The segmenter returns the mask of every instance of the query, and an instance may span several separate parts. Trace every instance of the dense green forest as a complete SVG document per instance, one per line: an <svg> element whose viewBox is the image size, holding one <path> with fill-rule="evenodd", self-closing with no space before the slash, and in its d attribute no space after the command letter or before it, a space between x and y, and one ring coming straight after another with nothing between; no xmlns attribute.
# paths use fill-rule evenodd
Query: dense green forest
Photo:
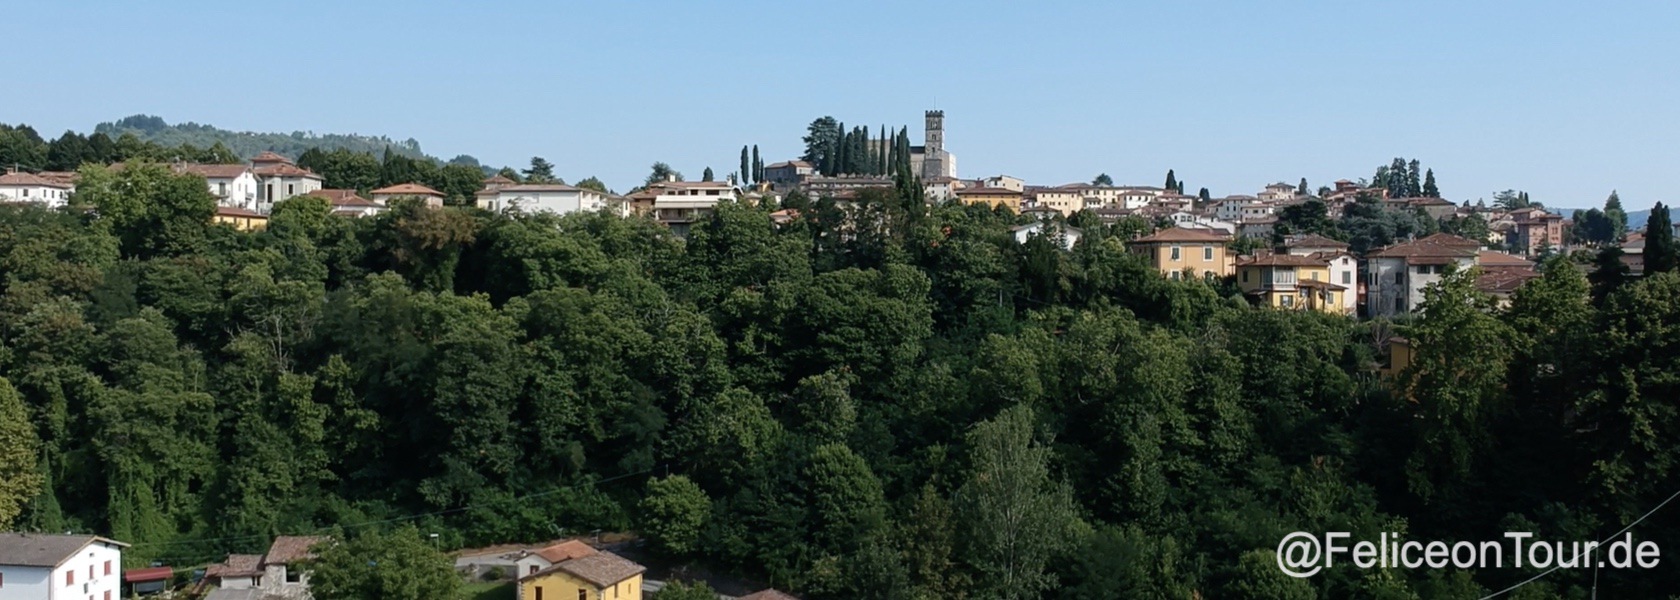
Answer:
<svg viewBox="0 0 1680 600"><path fill-rule="evenodd" d="M400 141L393 140L385 136L370 136L354 134L316 134L312 132L268 133L231 131L204 124L190 122L170 124L160 117L148 115L133 115L116 121L99 123L93 131L114 139L130 133L143 141L169 146L188 144L199 147L206 147L219 143L231 149L235 154L247 159L265 151L273 151L294 159L309 148L338 149L375 154L380 154L387 150L409 158L430 158L421 151L420 143L412 138Z"/></svg>
<svg viewBox="0 0 1680 600"><path fill-rule="evenodd" d="M1091 225L1071 252L1042 237L1018 245L1009 232L1019 217L982 207L932 206L893 191L864 191L851 207L791 197L802 218L776 228L766 207L724 204L683 241L651 221L593 214L514 216L405 204L365 220L331 217L325 200L305 196L277 204L267 231L246 233L207 224L215 205L201 180L144 164L113 173L89 167L68 210L0 205L0 528L95 531L132 543L124 561L193 565L265 547L271 535L416 526L447 547L552 539L557 531L638 531L663 553L761 579L811 598L1191 598L1475 598L1538 573L1513 567L1484 571L1334 568L1305 581L1280 574L1272 550L1288 531L1400 532L1412 540L1497 540L1507 530L1558 540L1600 539L1642 515L1675 491L1680 275L1662 271L1641 280L1587 278L1562 258L1499 309L1459 273L1433 292L1418 319L1369 324L1323 314L1251 308L1225 284L1167 280L1124 249L1124 233ZM1582 599L1593 582L1620 597L1658 597L1680 588L1680 570L1558 571L1509 597ZM1375 376L1378 340L1401 332L1420 347L1416 365L1391 386ZM1633 534L1675 548L1680 510L1649 517Z"/></svg>

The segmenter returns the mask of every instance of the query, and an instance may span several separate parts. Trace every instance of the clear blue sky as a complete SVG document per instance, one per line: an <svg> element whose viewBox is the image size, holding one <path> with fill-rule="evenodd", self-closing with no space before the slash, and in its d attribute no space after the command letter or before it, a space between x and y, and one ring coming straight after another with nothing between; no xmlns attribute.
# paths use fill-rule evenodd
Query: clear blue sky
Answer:
<svg viewBox="0 0 1680 600"><path fill-rule="evenodd" d="M1081 181L1105 171L1121 183L1159 185L1169 167L1193 190L1206 185L1214 194L1255 193L1267 182L1368 177L1395 156L1418 158L1438 175L1444 195L1460 201L1515 187L1552 206L1595 206L1615 187L1631 210L1680 199L1673 181L1680 152L1680 2L1444 1L1384 2L851 2L429 2L423 1L113 2L13 0L5 10L5 63L12 91L0 96L0 122L27 122L50 136L139 112L240 130L350 132L416 139L432 155L472 154L488 164L524 165L532 155L546 156L569 182L595 174L620 191L635 185L653 161L666 161L693 179L709 164L721 175L736 170L740 145L758 143L767 163L797 155L806 123L827 114L851 124L907 124L919 144L921 111L936 105L947 112L947 141L963 177L1007 173L1038 183Z"/></svg>

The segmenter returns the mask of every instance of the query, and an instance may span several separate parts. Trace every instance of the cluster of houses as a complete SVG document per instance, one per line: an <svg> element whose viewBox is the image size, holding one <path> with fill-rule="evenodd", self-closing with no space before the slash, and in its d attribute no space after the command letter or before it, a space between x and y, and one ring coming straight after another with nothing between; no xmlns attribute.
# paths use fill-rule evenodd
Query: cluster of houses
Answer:
<svg viewBox="0 0 1680 600"><path fill-rule="evenodd" d="M0 532L0 600L114 600L166 592L179 569L157 564L146 568L122 569L122 552L129 544L93 535ZM457 553L455 566L463 575L482 580L492 571L512 579L517 600L637 600L664 587L662 582L644 580L645 566L575 538L536 547L513 545ZM224 561L204 568L187 586L188 596L205 600L308 600L312 598L306 561L315 558L316 549L332 540L319 536L277 536L264 554L229 554ZM798 600L792 596L772 588L737 597L719 595L720 600Z"/></svg>
<svg viewBox="0 0 1680 600"><path fill-rule="evenodd" d="M502 575L511 575L515 583L516 600L641 600L645 594L655 594L664 587L664 582L645 580L646 567L620 555L576 539L570 539L535 547L512 545L461 551L456 554L455 569L475 579L497 578ZM719 596L720 599L747 600L798 600L792 596L774 589L766 589L740 597Z"/></svg>

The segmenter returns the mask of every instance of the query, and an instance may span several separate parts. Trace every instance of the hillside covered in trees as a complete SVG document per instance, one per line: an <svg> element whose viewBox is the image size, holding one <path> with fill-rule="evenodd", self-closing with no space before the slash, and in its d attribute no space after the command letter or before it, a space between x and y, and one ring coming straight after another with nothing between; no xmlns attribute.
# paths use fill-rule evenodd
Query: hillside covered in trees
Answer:
<svg viewBox="0 0 1680 600"><path fill-rule="evenodd" d="M1476 598L1539 573L1539 569L1331 569L1309 580L1279 573L1272 550L1289 531L1351 531L1357 541L1392 532L1413 540L1501 540L1503 531L1530 531L1547 540L1601 539L1673 494L1680 383L1680 275L1664 271L1636 281L1588 279L1560 257L1502 309L1454 275L1409 323L1365 323L1317 313L1254 309L1223 283L1167 280L1125 249L1121 232L1091 225L1071 252L1042 237L1018 245L1009 232L1019 217L974 206L929 206L889 191L863 191L852 208L792 196L801 218L778 228L765 207L724 204L683 241L650 220L599 215L513 216L406 205L364 220L331 217L325 200L304 196L278 204L266 232L246 233L207 224L215 206L203 182L156 166L85 170L71 209L0 205L0 528L95 531L132 543L124 560L189 566L264 547L272 535L417 526L446 547L551 539L555 531L636 531L669 556L766 580L809 598L1309 598ZM1680 570L1598 571L1596 584L1623 597L1656 597L1680 588ZM1513 598L1584 598L1596 574L1567 568L1520 590ZM1377 378L1378 343L1396 332L1417 345L1415 366L1390 383ZM1633 530L1635 537L1679 549L1680 511L1662 510Z"/></svg>
<svg viewBox="0 0 1680 600"><path fill-rule="evenodd" d="M294 159L313 147L325 150L343 149L355 152L382 155L388 147L392 153L411 158L429 158L422 150L419 142L411 138L399 141L383 136L370 136L354 134L317 134L312 132L270 133L225 130L211 125L189 122L170 124L160 117L149 115L134 115L114 121L97 124L93 133L103 134L113 140L130 133L142 141L169 147L188 145L200 148L207 148L220 143L244 161L265 151L273 151Z"/></svg>

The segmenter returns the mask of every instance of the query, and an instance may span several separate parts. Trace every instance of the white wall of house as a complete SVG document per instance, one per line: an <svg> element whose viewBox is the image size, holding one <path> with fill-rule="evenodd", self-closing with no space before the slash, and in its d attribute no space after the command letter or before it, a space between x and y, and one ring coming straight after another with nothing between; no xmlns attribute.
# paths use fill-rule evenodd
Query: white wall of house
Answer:
<svg viewBox="0 0 1680 600"><path fill-rule="evenodd" d="M515 561L515 568L516 574L513 579L526 576L552 566L550 562L540 556L533 553L529 553L521 557Z"/></svg>
<svg viewBox="0 0 1680 600"><path fill-rule="evenodd" d="M1060 242L1064 249L1071 250L1080 238L1082 234L1079 230L1067 227L1057 227L1047 229L1043 221L1022 226L1014 229L1013 233L1017 243L1025 243L1032 237L1036 235L1043 236L1055 236L1060 234Z"/></svg>
<svg viewBox="0 0 1680 600"><path fill-rule="evenodd" d="M248 589L256 586L256 581L257 577L253 576L245 577L221 577L218 586L222 588L231 589Z"/></svg>
<svg viewBox="0 0 1680 600"><path fill-rule="evenodd" d="M1344 253L1336 256L1329 261L1330 283L1342 286L1347 289L1338 291L1338 305L1344 310L1351 314L1357 309L1357 290L1359 283L1358 265L1356 260L1350 255Z"/></svg>
<svg viewBox="0 0 1680 600"><path fill-rule="evenodd" d="M50 207L57 207L66 205L71 189L48 186L24 185L0 185L0 201L25 202L41 202Z"/></svg>
<svg viewBox="0 0 1680 600"><path fill-rule="evenodd" d="M0 566L4 581L0 583L0 600L31 600L92 598L96 600L120 599L121 565L120 550L101 542L95 542L84 547L56 568Z"/></svg>
<svg viewBox="0 0 1680 600"><path fill-rule="evenodd" d="M210 193L218 196L221 206L242 208L250 210L258 210L257 195L257 189L258 183L255 175L247 171L234 178L206 178Z"/></svg>
<svg viewBox="0 0 1680 600"><path fill-rule="evenodd" d="M8 566L0 565L0 596L0 600L43 600L49 597L51 569L40 567Z"/></svg>
<svg viewBox="0 0 1680 600"><path fill-rule="evenodd" d="M1392 316L1414 311L1423 300L1425 288L1442 280L1446 265L1414 265L1399 257L1380 257L1367 260L1367 310L1373 316ZM1475 264L1474 258L1455 259L1459 269L1469 268Z"/></svg>
<svg viewBox="0 0 1680 600"><path fill-rule="evenodd" d="M557 214L566 214L583 211L595 211L610 208L608 196L595 190L578 188L569 190L502 190L494 196L486 196L488 206L483 206L489 210L498 211L511 209L526 213L547 212Z"/></svg>
<svg viewBox="0 0 1680 600"><path fill-rule="evenodd" d="M256 210L261 213L268 214L276 202L322 189L322 181L315 178L296 176L259 177L258 198Z"/></svg>

